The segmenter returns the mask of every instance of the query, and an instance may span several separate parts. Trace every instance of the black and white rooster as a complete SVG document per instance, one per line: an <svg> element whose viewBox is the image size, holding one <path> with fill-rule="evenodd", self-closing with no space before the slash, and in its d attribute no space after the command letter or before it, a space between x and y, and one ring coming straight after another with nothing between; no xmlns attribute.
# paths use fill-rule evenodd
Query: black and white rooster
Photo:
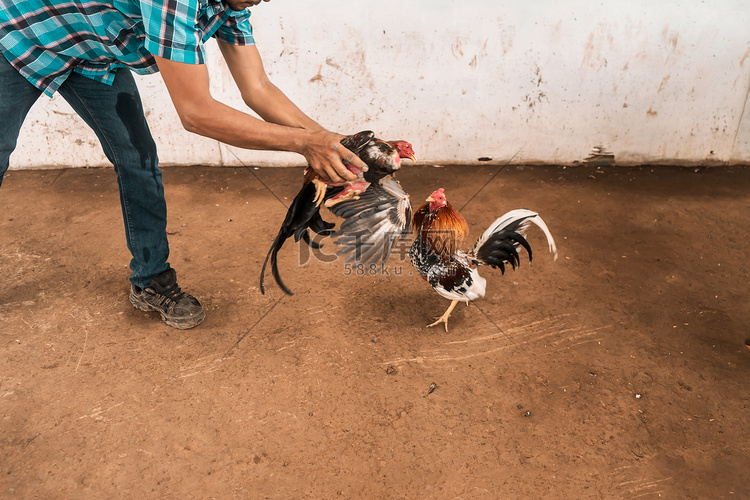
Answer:
<svg viewBox="0 0 750 500"><path fill-rule="evenodd" d="M523 209L513 210L498 218L479 238L471 251L467 252L460 249L468 233L468 226L462 215L447 202L443 187L434 192L414 214L413 225L416 236L409 253L412 264L420 274L438 294L452 301L445 313L428 328L443 323L448 332L448 318L458 302L468 303L485 295L486 280L478 274L478 266L485 265L500 269L503 274L507 263L514 269L521 263L518 253L519 246L525 247L531 262L532 250L523 234L532 222L545 233L550 251L557 260L557 251L554 240L546 225L537 213Z"/></svg>

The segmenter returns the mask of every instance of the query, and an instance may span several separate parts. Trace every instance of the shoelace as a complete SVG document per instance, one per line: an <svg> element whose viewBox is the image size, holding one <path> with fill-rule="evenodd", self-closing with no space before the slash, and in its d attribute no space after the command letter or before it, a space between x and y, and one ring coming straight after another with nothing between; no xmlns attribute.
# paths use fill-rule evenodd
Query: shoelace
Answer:
<svg viewBox="0 0 750 500"><path fill-rule="evenodd" d="M160 299L160 304L168 306L172 304L176 304L184 295L181 289L175 282L173 285L166 289L160 292L154 290L157 294L162 296Z"/></svg>

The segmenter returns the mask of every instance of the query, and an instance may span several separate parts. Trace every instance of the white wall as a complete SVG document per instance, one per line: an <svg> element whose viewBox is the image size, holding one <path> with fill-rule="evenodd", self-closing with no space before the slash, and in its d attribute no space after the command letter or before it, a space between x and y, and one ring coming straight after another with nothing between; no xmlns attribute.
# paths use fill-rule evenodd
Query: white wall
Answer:
<svg viewBox="0 0 750 500"><path fill-rule="evenodd" d="M496 162L572 163L585 159L596 145L613 153L618 164L719 162L750 163L750 109L745 110L750 88L750 7L745 0L636 1L530 0L525 2L493 0L428 0L367 2L362 0L276 0L254 7L253 22L257 42L271 79L307 113L331 130L348 133L370 128L385 139L411 140L421 161L429 163L471 163L488 156ZM95 138L61 98L42 98L32 111L11 161L14 168L50 165L107 165ZM303 158L295 154L246 151L184 133L158 75L138 79L163 164L258 165L302 164ZM238 95L213 42L209 46L213 93L221 100L242 109Z"/></svg>

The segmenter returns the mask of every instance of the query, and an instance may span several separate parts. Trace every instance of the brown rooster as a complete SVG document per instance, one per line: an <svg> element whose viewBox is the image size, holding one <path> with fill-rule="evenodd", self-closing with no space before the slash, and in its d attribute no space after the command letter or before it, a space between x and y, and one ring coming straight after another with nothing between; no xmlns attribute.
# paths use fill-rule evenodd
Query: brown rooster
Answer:
<svg viewBox="0 0 750 500"><path fill-rule="evenodd" d="M557 260L557 252L554 240L545 223L535 212L523 209L510 211L496 220L479 238L470 252L461 251L461 247L468 234L468 226L462 215L447 202L443 188L439 188L426 201L414 214L413 225L416 236L409 253L412 264L437 293L453 301L445 313L428 328L442 323L448 332L448 319L456 304L461 301L468 303L485 295L486 280L478 274L478 266L485 265L505 271L505 264L510 264L514 270L520 263L517 247L522 246L527 250L530 262L532 257L531 247L523 236L530 223L537 225L545 233L550 251Z"/></svg>

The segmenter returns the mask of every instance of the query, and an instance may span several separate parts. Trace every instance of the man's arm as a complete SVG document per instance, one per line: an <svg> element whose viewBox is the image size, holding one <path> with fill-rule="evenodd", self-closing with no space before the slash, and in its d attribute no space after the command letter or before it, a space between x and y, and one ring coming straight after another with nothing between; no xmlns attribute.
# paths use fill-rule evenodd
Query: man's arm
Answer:
<svg viewBox="0 0 750 500"><path fill-rule="evenodd" d="M267 76L259 53L255 45L232 45L218 40L221 52L245 103L266 121L282 125L297 127L313 130L322 129L320 125L307 116L272 83Z"/></svg>
<svg viewBox="0 0 750 500"><path fill-rule="evenodd" d="M250 101L258 114L269 121L264 121L220 103L210 95L208 70L205 65L194 65L176 62L154 56L175 107L186 130L232 145L248 149L290 151L302 154L315 171L334 182L352 180L356 177L344 165L344 160L361 168L365 167L363 162L340 144L341 135L326 131L305 115L272 85L259 93L267 102L262 103L258 93ZM243 97L254 89L264 87L263 79L257 79L257 70L265 74L256 49L247 51L241 56L230 56L233 75L238 72L237 67L243 67L239 72ZM253 52L258 59L255 63Z"/></svg>

